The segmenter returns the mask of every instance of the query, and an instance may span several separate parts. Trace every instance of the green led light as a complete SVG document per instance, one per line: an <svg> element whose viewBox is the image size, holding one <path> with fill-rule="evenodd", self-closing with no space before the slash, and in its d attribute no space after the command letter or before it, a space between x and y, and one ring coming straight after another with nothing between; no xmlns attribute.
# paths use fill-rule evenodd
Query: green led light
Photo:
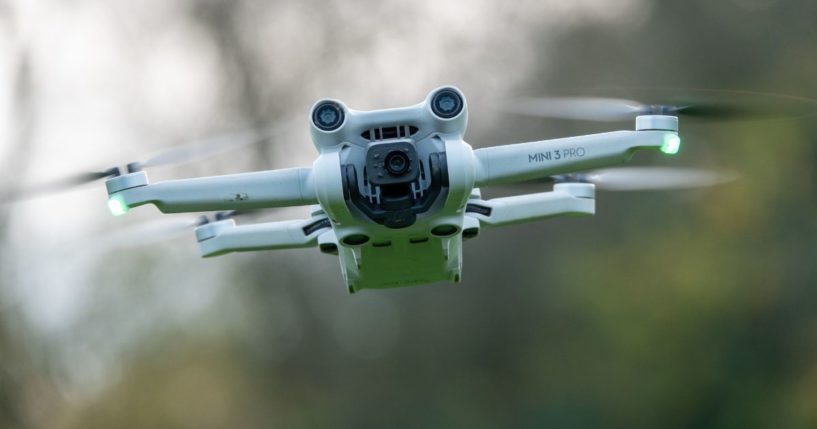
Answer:
<svg viewBox="0 0 817 429"><path fill-rule="evenodd" d="M681 138L676 134L668 134L664 137L664 141L660 149L663 153L671 155L677 154L680 149L681 143Z"/></svg>
<svg viewBox="0 0 817 429"><path fill-rule="evenodd" d="M111 213L115 216L120 216L128 212L129 208L120 195L115 195L109 199L108 203L108 207Z"/></svg>

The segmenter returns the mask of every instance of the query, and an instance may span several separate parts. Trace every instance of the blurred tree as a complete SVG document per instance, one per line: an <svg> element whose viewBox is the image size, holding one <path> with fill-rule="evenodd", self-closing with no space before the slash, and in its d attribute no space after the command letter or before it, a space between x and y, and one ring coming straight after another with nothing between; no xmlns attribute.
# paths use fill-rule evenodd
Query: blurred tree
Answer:
<svg viewBox="0 0 817 429"><path fill-rule="evenodd" d="M682 194L600 194L595 218L554 220L493 231L466 245L464 284L345 294L334 259L311 251L233 255L207 264L219 264L230 284L198 317L176 325L156 316L136 345L125 346L120 365L101 390L67 405L42 427L88 428L133 427L197 428L208 427L570 427L766 427L807 428L817 426L817 317L812 306L817 297L815 172L817 127L811 119L718 124L683 122L684 147L678 158L638 155L636 163L724 166L742 172L742 181L728 187ZM490 100L487 70L513 71L501 53L522 50L533 66L528 78L515 84L518 93L537 95L564 88L615 88L618 96L631 87L743 88L815 97L817 3L805 1L743 0L645 1L627 0L614 5L632 13L610 25L572 15L546 29L536 18L560 7L600 9L602 2L525 2L503 7L490 4L491 14L476 22L467 7L451 11L439 3L428 11L448 16L446 24L462 29L440 77L472 90L470 100ZM219 72L225 78L224 113L257 125L282 115L320 81L339 82L381 62L397 61L392 87L425 75L430 45L444 44L428 16L398 2L298 2L293 13L284 2L218 1L185 1L177 18L203 28L220 55ZM106 291L177 287L202 264L179 261L154 249L103 256L95 281ZM0 369L30 368L12 378L0 378L0 427L26 426L27 393L32 370L7 313L0 313ZM611 125L505 118L491 122L474 102L469 140L478 145L607 130ZM127 328L116 329L115 316L150 317L145 298L124 293L115 297L99 293L98 303L66 341L78 341L94 334L113 344ZM291 27L290 43L313 36L319 51L303 53L297 66L269 56L268 43L247 21ZM385 38L385 29L405 25L426 36L416 46ZM5 172L24 170L30 130L21 125L20 147ZM253 162L261 169L274 160L273 147L261 148ZM22 89L15 105L31 127L30 102ZM300 81L270 75L270 68L292 66ZM383 97L364 76L354 88L368 89L374 106ZM21 65L17 88L29 88L30 71ZM172 313L184 305L165 294L164 312ZM382 41L395 56L371 54ZM524 32L533 40L506 38L507 32ZM476 44L490 33L491 48ZM367 63L356 68L348 65L349 58ZM0 244L6 222L0 217Z"/></svg>
<svg viewBox="0 0 817 429"><path fill-rule="evenodd" d="M8 301L8 296L0 295L0 427L17 428L29 427L29 418L26 414L26 391L35 369L31 366L26 343L20 340L20 333L24 328L22 322ZM13 88L15 112L14 121L16 134L12 143L6 148L5 161L0 168L8 178L2 191L7 192L13 191L14 178L23 176L31 151L34 109L32 103L32 75L27 53L21 49L14 74L15 80L10 83ZM0 203L0 262L8 259L6 243L11 205ZM8 273L0 273L0 284L10 281ZM3 22L7 24L11 20L4 16Z"/></svg>

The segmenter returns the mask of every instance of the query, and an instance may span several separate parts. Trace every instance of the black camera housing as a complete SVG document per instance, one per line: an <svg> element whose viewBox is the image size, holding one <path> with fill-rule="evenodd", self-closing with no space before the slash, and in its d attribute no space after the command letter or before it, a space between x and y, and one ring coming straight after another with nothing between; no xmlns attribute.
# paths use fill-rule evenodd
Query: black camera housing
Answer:
<svg viewBox="0 0 817 429"><path fill-rule="evenodd" d="M419 175L419 158L414 144L409 141L398 141L400 142L374 143L369 145L366 155L366 167L368 179L373 185L384 186L402 184L408 184L415 181Z"/></svg>
<svg viewBox="0 0 817 429"><path fill-rule="evenodd" d="M364 182L369 189L367 193L362 193L359 186L357 170L354 164L343 164L342 169L342 176L344 195L345 200L356 207L370 219L377 223L393 229L405 228L414 224L418 214L428 211L443 191L449 188L446 152L437 152L429 154L426 166L427 186L419 195L412 189L412 185L421 186L421 181L415 173L415 181L396 183L385 185L374 185L370 175L364 173ZM402 180L408 180L407 176Z"/></svg>

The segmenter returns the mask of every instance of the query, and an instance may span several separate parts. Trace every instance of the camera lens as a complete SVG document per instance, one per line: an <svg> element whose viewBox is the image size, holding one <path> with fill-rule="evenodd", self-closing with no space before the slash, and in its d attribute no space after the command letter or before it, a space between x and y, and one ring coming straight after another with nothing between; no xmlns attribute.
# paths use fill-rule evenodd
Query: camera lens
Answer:
<svg viewBox="0 0 817 429"><path fill-rule="evenodd" d="M419 158L416 147L412 141L397 141L399 142L371 143L367 146L366 155L366 172L371 183L378 186L383 185L405 185L416 180L419 176L420 170Z"/></svg>
<svg viewBox="0 0 817 429"><path fill-rule="evenodd" d="M455 117L462 111L463 105L463 100L457 92L451 89L442 89L433 96L431 104L433 113L439 117L446 119Z"/></svg>
<svg viewBox="0 0 817 429"><path fill-rule="evenodd" d="M344 118L344 113L342 108L336 102L327 101L317 106L313 111L312 120L316 127L324 131L332 131L339 128L343 124Z"/></svg>
<svg viewBox="0 0 817 429"><path fill-rule="evenodd" d="M399 151L393 151L386 155L385 162L385 167L388 172L393 175L401 175L407 172L410 165L410 161L408 156L406 153Z"/></svg>

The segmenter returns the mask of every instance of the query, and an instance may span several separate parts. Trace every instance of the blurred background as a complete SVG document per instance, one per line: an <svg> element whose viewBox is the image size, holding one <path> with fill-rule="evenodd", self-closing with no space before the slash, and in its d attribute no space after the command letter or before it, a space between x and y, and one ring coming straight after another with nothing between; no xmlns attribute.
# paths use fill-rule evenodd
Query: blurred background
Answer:
<svg viewBox="0 0 817 429"><path fill-rule="evenodd" d="M637 154L634 164L730 169L743 177L732 184L700 191L599 194L596 217L559 219L489 231L464 246L464 283L346 294L337 259L313 249L239 254L200 260L192 232L153 241L155 223L169 218L148 206L118 218L109 215L101 182L51 196L0 205L0 428L434 427L439 428L630 427L817 428L817 230L815 180L817 125L814 118L723 123L681 121L684 144L678 157ZM0 189L8 193L80 171L122 164L207 136L256 127L280 127L279 139L192 163L149 170L153 180L309 165L316 154L308 135L308 109L317 98L335 97L357 110L419 103L433 87L453 83L466 93L471 111L467 141L475 147L631 128L633 123L611 124L513 117L490 107L505 97L639 87L746 89L817 98L817 2L802 0L622 0L434 1L0 0ZM305 216L301 208L271 211L268 220ZM117 234L132 227L143 228L137 241Z"/></svg>

